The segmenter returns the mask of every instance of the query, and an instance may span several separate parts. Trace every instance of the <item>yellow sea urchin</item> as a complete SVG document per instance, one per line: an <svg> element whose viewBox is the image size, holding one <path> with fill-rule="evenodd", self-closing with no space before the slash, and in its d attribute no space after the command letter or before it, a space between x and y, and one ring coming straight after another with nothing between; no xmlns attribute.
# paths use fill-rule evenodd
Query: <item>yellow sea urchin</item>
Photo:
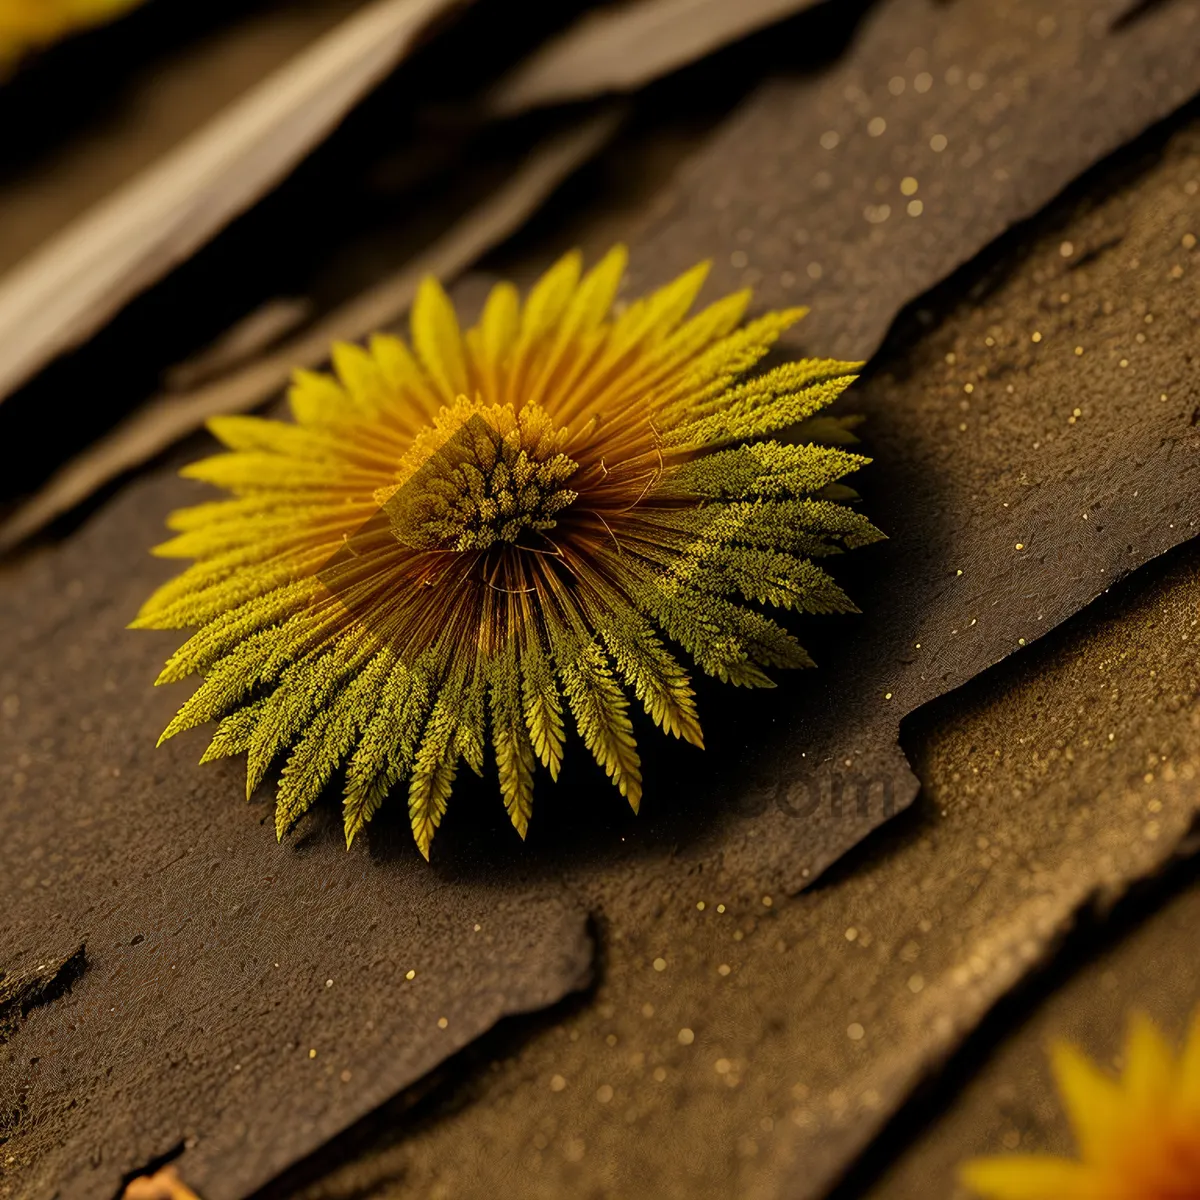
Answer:
<svg viewBox="0 0 1200 1200"><path fill-rule="evenodd" d="M157 628L202 627L166 664L160 683L200 672L205 679L162 736L223 717L205 759L247 752L249 793L285 751L275 815L280 837L309 808L334 771L345 761L344 821L349 843L396 785L407 779L413 836L426 857L461 760L480 773L491 741L506 809L521 836L527 831L537 762L558 776L569 711L586 746L636 810L642 783L625 688L666 732L702 744L689 678L662 635L713 676L740 685L770 685L763 668L810 665L802 646L753 604L825 613L854 610L841 588L811 560L882 536L858 512L827 497L830 486L868 460L839 448L764 440L821 409L852 381L857 363L799 360L738 384L803 309L768 314L738 329L750 295L738 292L687 318L707 272L704 265L613 315L626 254L619 246L582 279L580 255L568 254L537 283L522 306L511 284L494 287L478 325L462 335L451 301L432 279L421 287L411 318L413 352L395 336L333 350L337 379L301 371L289 396L295 424L248 417L217 418L209 427L231 452L193 464L183 474L228 489L236 497L183 510L169 520L179 534L157 553L199 560L148 600L134 625Z"/></svg>

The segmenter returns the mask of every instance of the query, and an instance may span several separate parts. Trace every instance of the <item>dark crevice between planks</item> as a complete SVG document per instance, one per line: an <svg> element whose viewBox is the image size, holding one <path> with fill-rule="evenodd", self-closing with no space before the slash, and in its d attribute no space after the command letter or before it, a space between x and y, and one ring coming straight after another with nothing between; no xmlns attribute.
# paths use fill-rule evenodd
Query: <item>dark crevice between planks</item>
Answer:
<svg viewBox="0 0 1200 1200"><path fill-rule="evenodd" d="M35 1008L51 1002L67 993L87 968L86 944L82 944L67 956L47 959L35 969L27 969L10 976L0 969L0 1045L7 1043L31 1011Z"/></svg>
<svg viewBox="0 0 1200 1200"><path fill-rule="evenodd" d="M1110 28L1113 32L1117 32L1147 17L1154 11L1172 3L1178 3L1178 0L1131 0L1131 4L1112 21Z"/></svg>
<svg viewBox="0 0 1200 1200"><path fill-rule="evenodd" d="M186 1149L186 1142L181 1139L164 1152L151 1158L141 1167L126 1173L113 1195L113 1200L122 1200L128 1187L136 1180L154 1175L181 1157Z"/></svg>

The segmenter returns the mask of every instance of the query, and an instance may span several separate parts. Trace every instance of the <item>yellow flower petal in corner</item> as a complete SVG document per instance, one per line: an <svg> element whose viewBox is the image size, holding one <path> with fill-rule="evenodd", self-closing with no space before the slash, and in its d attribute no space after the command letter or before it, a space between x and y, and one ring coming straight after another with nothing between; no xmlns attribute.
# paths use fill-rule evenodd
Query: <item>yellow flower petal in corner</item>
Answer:
<svg viewBox="0 0 1200 1200"><path fill-rule="evenodd" d="M1091 1169L1066 1159L1028 1155L1015 1155L1006 1157L977 1159L967 1163L960 1170L960 1182L988 1200L1110 1200L1116 1200L1116 1194L1108 1190L1099 1174Z"/></svg>
<svg viewBox="0 0 1200 1200"><path fill-rule="evenodd" d="M1077 1163L1053 1157L1021 1156L975 1160L962 1167L960 1180L986 1200L1200 1200L1200 1036L1200 1014L1198 1010L1182 1059L1178 1063L1162 1034L1146 1016L1133 1017L1125 1043L1125 1069L1118 1085L1071 1046L1059 1045L1053 1052L1054 1073L1079 1145L1081 1161Z"/></svg>

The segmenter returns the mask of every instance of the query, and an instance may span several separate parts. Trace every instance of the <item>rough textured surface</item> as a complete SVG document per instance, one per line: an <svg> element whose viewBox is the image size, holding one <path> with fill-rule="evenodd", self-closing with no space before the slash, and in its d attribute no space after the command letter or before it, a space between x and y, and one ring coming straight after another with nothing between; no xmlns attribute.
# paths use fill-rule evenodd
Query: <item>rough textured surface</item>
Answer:
<svg viewBox="0 0 1200 1200"><path fill-rule="evenodd" d="M1084 906L1109 898L1174 855L1199 809L1197 551L1148 569L1157 581L1144 596L1129 585L1065 630L924 715L910 742L926 792L921 802L810 891L790 901L768 884L748 895L747 876L694 855L580 872L580 888L603 913L605 971L591 1004L538 1033L490 1072L472 1077L419 1127L380 1122L377 1147L313 1186L310 1196L490 1196L503 1184L523 1196L822 1196L909 1092L1016 982L1048 957ZM1200 178L1200 127L1186 129L1126 187L1102 202L1069 201L1046 215L1040 238L1007 244L996 260L1014 264L1006 279L984 265L954 287L976 289L909 353L895 352L858 396L895 536L857 586L874 588L857 640L827 645L821 672L779 695L722 710L721 741L748 747L786 695L795 709L782 723L804 730L814 689L846 718L848 752L862 726L846 662L893 664L864 699L883 711L922 688L948 687L996 641L1014 649L1060 619L1077 588L1102 590L1146 537L1174 540L1195 484L1171 471L1196 469L1197 296L1192 227ZM737 828L773 821L792 852L819 823L785 818L789 794L767 789L768 813ZM928 588L891 650L877 643L918 587ZM1149 423L1180 432L1166 470ZM689 779L683 803L695 815L707 792Z"/></svg>
<svg viewBox="0 0 1200 1200"><path fill-rule="evenodd" d="M640 261L644 271L683 270L702 251L715 259L714 280L724 287L752 285L764 306L805 303L813 315L792 340L850 359L873 355L899 308L972 257L1010 225L1035 213L1082 171L1193 96L1200 87L1200 5L1193 0L1169 0L1117 29L1112 24L1128 4L1111 0L954 0L889 0L868 13L846 55L826 72L769 84L747 102L679 180L676 195L644 233L655 254Z"/></svg>
<svg viewBox="0 0 1200 1200"><path fill-rule="evenodd" d="M865 1194L872 1200L926 1200L931 1196L969 1200L969 1193L956 1185L956 1167L970 1157L1011 1152L1076 1156L1076 1149L1049 1071L1046 1049L1060 1039L1079 1046L1104 1067L1116 1067L1128 1018L1133 1011L1148 1014L1178 1046L1200 998L1200 960L1191 952L1200 918L1200 886L1193 882L1116 944L1090 962L1034 1012L953 1098L953 1107ZM1159 592L1189 594L1193 607L1200 600L1195 584L1200 562L1193 554L1188 564L1189 578Z"/></svg>

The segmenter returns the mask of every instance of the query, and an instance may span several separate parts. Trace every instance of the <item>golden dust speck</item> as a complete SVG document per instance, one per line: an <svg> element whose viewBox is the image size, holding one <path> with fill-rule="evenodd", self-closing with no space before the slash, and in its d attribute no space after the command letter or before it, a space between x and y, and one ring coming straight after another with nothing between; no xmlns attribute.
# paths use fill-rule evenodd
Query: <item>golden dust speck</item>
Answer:
<svg viewBox="0 0 1200 1200"><path fill-rule="evenodd" d="M416 973L415 969L410 969L405 976L406 980L411 981L416 978Z"/></svg>
<svg viewBox="0 0 1200 1200"><path fill-rule="evenodd" d="M563 1091L566 1086L566 1079L560 1074L556 1074L551 1077L549 1084L550 1090L557 1093Z"/></svg>
<svg viewBox="0 0 1200 1200"><path fill-rule="evenodd" d="M956 361L956 354L953 352L948 352L945 356L944 361L949 365L954 365Z"/></svg>
<svg viewBox="0 0 1200 1200"><path fill-rule="evenodd" d="M1071 300L1071 294L1068 292L1062 292L1059 297L1060 304L1068 304Z"/></svg>
<svg viewBox="0 0 1200 1200"><path fill-rule="evenodd" d="M891 209L889 204L881 204L879 205L866 205L863 211L864 218L870 223L875 224L880 224L887 220L891 214Z"/></svg>
<svg viewBox="0 0 1200 1200"><path fill-rule="evenodd" d="M448 1020L445 1016L438 1018L437 1024L438 1028L445 1030L448 1026Z"/></svg>
<svg viewBox="0 0 1200 1200"><path fill-rule="evenodd" d="M988 347L993 347L995 344L995 338L989 336L984 339L985 343Z"/></svg>
<svg viewBox="0 0 1200 1200"><path fill-rule="evenodd" d="M929 91L933 84L933 76L928 72L920 72L914 79L913 84L914 90L919 93L923 94Z"/></svg>
<svg viewBox="0 0 1200 1200"><path fill-rule="evenodd" d="M1190 232L1182 236L1181 244L1185 249L1192 250L1197 244L1197 239L1195 235Z"/></svg>
<svg viewBox="0 0 1200 1200"><path fill-rule="evenodd" d="M1075 249L1074 245L1071 241L1067 240L1060 243L1059 253L1064 259L1072 257Z"/></svg>
<svg viewBox="0 0 1200 1200"><path fill-rule="evenodd" d="M667 963L665 959L661 957L657 957L653 962L653 969L657 972L664 972L667 966Z"/></svg>
<svg viewBox="0 0 1200 1200"><path fill-rule="evenodd" d="M718 974L724 977L728 976L731 972L732 969L728 963L722 963L717 967Z"/></svg>
<svg viewBox="0 0 1200 1200"><path fill-rule="evenodd" d="M945 135L940 133L932 136L930 140L930 148L936 153L941 153L948 147L948 140Z"/></svg>
<svg viewBox="0 0 1200 1200"><path fill-rule="evenodd" d="M1175 279L1181 279L1184 273L1184 270L1182 266L1176 263L1171 269L1169 273L1170 278Z"/></svg>
<svg viewBox="0 0 1200 1200"><path fill-rule="evenodd" d="M646 1018L654 1017L655 1009L652 1003L646 1003L641 1007L642 1015Z"/></svg>
<svg viewBox="0 0 1200 1200"><path fill-rule="evenodd" d="M840 141L840 134L835 130L828 130L822 134L819 140L821 145L824 149L831 150L837 147Z"/></svg>
<svg viewBox="0 0 1200 1200"><path fill-rule="evenodd" d="M1040 331L1034 331L1031 335L1031 341L1036 344L1042 342L1042 335Z"/></svg>
<svg viewBox="0 0 1200 1200"><path fill-rule="evenodd" d="M918 642L914 644L916 649L921 649L921 644L922 643Z"/></svg>
<svg viewBox="0 0 1200 1200"><path fill-rule="evenodd" d="M904 78L900 76L894 76L889 80L888 89L891 95L896 96L903 94L906 86L906 82Z"/></svg>
<svg viewBox="0 0 1200 1200"><path fill-rule="evenodd" d="M618 1043L618 1037L614 1034L608 1034L605 1039L606 1044L610 1047L615 1047Z"/></svg>
<svg viewBox="0 0 1200 1200"><path fill-rule="evenodd" d="M909 202L906 207L907 214L913 217L917 217L923 214L924 208L923 200L915 199Z"/></svg>
<svg viewBox="0 0 1200 1200"><path fill-rule="evenodd" d="M1129 365L1129 360L1123 357L1119 362L1119 366L1122 368L1127 368Z"/></svg>
<svg viewBox="0 0 1200 1200"><path fill-rule="evenodd" d="M705 910L706 906L705 902L702 900L697 902L696 907L697 911L703 912Z"/></svg>
<svg viewBox="0 0 1200 1200"><path fill-rule="evenodd" d="M861 1041L865 1035L865 1030L862 1024L853 1021L847 1028L847 1036L853 1041Z"/></svg>
<svg viewBox="0 0 1200 1200"><path fill-rule="evenodd" d="M879 137L887 130L887 122L882 116L876 116L869 121L867 125L867 132L870 137Z"/></svg>
<svg viewBox="0 0 1200 1200"><path fill-rule="evenodd" d="M596 1098L600 1103L605 1104L610 1103L614 1095L614 1090L611 1085L605 1084L597 1088Z"/></svg>
<svg viewBox="0 0 1200 1200"><path fill-rule="evenodd" d="M653 1077L656 1082L664 1082L667 1075L665 1068L661 1067L654 1068Z"/></svg>
<svg viewBox="0 0 1200 1200"><path fill-rule="evenodd" d="M349 1083L352 1078L352 1072L348 1069L344 1069L340 1074L340 1080L344 1083Z"/></svg>
<svg viewBox="0 0 1200 1200"><path fill-rule="evenodd" d="M308 1055L309 1059L315 1059L317 1056L317 1050L314 1048L310 1048Z"/></svg>
<svg viewBox="0 0 1200 1200"><path fill-rule="evenodd" d="M893 692L887 692L884 696L884 700L890 701L893 697Z"/></svg>
<svg viewBox="0 0 1200 1200"><path fill-rule="evenodd" d="M917 994L923 990L924 986L924 979L919 973L911 976L907 982L907 987L913 994Z"/></svg>
<svg viewBox="0 0 1200 1200"><path fill-rule="evenodd" d="M1185 183L1184 188L1185 194L1190 196L1195 195L1200 191L1200 182L1194 180L1190 180Z"/></svg>
<svg viewBox="0 0 1200 1200"><path fill-rule="evenodd" d="M847 941L853 942L859 937L859 930L855 927L850 927L845 930L844 936Z"/></svg>
<svg viewBox="0 0 1200 1200"><path fill-rule="evenodd" d="M677 1035L677 1039L680 1045L687 1046L693 1044L695 1037L693 1030L689 1028L685 1027L680 1029Z"/></svg>
<svg viewBox="0 0 1200 1200"><path fill-rule="evenodd" d="M1019 638L1017 643L1021 646L1024 646L1026 644L1026 640L1023 638Z"/></svg>
<svg viewBox="0 0 1200 1200"><path fill-rule="evenodd" d="M731 1070L733 1065L729 1059L723 1058L718 1058L714 1064L714 1069L718 1075L727 1075Z"/></svg>
<svg viewBox="0 0 1200 1200"><path fill-rule="evenodd" d="M334 987L334 981L331 977L325 981L325 987L328 989Z"/></svg>
<svg viewBox="0 0 1200 1200"><path fill-rule="evenodd" d="M965 393L970 394L974 393L974 384L970 382L964 384L963 389Z"/></svg>
<svg viewBox="0 0 1200 1200"><path fill-rule="evenodd" d="M956 569L956 577L959 577L963 575L963 573L962 569L958 569L957 571Z"/></svg>
<svg viewBox="0 0 1200 1200"><path fill-rule="evenodd" d="M1075 346L1074 352L1076 356L1082 356L1084 353L1084 348L1081 346Z"/></svg>
<svg viewBox="0 0 1200 1200"><path fill-rule="evenodd" d="M1025 547L1024 543L1018 542L1015 545L1015 549L1018 551L1024 551Z"/></svg>
<svg viewBox="0 0 1200 1200"><path fill-rule="evenodd" d="M722 915L726 910L726 906L723 904L717 904L717 912ZM1164 394L1164 399L1166 398Z"/></svg>
<svg viewBox="0 0 1200 1200"><path fill-rule="evenodd" d="M906 196L912 196L919 190L919 182L914 176L906 176L901 180L900 187L901 193Z"/></svg>
<svg viewBox="0 0 1200 1200"><path fill-rule="evenodd" d="M762 903L764 907L770 908L773 903L772 897L768 895L764 895L762 898Z"/></svg>
<svg viewBox="0 0 1200 1200"><path fill-rule="evenodd" d="M1077 419L1083 415L1082 409L1077 407L1073 410L1073 414Z"/></svg>
<svg viewBox="0 0 1200 1200"><path fill-rule="evenodd" d="M481 924L476 923L473 928L476 933L480 932L482 928Z"/></svg>

